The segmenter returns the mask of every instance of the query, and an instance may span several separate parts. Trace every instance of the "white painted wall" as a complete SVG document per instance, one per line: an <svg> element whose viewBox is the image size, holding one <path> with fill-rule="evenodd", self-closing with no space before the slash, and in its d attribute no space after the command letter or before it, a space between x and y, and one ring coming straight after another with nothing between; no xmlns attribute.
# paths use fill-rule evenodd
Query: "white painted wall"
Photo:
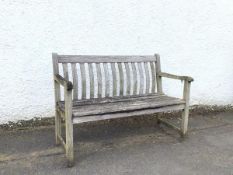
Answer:
<svg viewBox="0 0 233 175"><path fill-rule="evenodd" d="M192 75L195 79L192 88L192 104L215 104L220 105L233 104L233 0L227 0L143 0L104 0L98 1L78 0L48 0L44 1L38 0L1 0L0 5L0 81L1 85L0 92L0 123L5 123L9 121L16 121L22 119L30 119L34 117L46 117L53 116L54 111L51 52L57 52L63 54L146 54L161 53L162 70L173 73ZM174 87L173 81L166 81L164 85L167 92L174 95L180 95L178 88L181 82L176 82Z"/></svg>

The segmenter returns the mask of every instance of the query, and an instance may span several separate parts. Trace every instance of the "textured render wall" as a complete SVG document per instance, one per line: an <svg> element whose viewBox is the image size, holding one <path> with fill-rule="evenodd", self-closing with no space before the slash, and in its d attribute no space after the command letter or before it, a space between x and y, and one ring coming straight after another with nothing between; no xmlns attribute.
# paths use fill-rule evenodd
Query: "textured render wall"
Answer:
<svg viewBox="0 0 233 175"><path fill-rule="evenodd" d="M51 52L57 52L63 54L146 54L161 53L162 70L173 73L192 75L195 79L192 88L192 104L210 104L224 105L233 103L233 31L233 0L227 0L175 0L117 0L105 0L97 1L77 0L64 1L66 0L46 1L36 0L32 1L20 0L1 0L0 5L0 84L0 123L22 119L30 119L34 117L46 117L53 116L53 88L52 75ZM165 81L164 86L167 93L175 95L180 95L182 91L178 89L182 83L174 81Z"/></svg>

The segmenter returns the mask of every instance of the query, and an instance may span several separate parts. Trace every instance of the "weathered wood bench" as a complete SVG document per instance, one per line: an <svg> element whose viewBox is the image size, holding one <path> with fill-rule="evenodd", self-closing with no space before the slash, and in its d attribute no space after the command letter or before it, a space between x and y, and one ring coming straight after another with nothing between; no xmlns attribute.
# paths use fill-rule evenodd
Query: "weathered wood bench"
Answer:
<svg viewBox="0 0 233 175"><path fill-rule="evenodd" d="M55 121L55 127L56 143L64 146L69 166L72 166L74 162L73 135L73 124L94 121L140 115L145 114L151 114L177 110L182 110L182 118L181 127L177 129L184 135L187 133L189 110L190 85L194 78L186 76L179 76L162 72L160 66L160 58L158 54L151 56L100 56L78 55L60 55L52 53L53 63L54 79L55 93L55 106L56 110ZM184 81L183 98L179 99L165 95L162 89L162 77L165 77ZM64 118L65 124L66 137L64 141L61 135L61 122ZM64 99L61 98L61 86L64 86ZM159 117L159 121L170 125L177 128Z"/></svg>

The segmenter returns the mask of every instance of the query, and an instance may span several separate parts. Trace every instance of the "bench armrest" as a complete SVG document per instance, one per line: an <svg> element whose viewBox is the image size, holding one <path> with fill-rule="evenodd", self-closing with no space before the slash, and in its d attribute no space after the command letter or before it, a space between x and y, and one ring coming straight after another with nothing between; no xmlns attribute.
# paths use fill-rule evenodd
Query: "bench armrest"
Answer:
<svg viewBox="0 0 233 175"><path fill-rule="evenodd" d="M71 91L73 89L73 85L72 82L69 81L65 79L65 78L58 74L54 75L54 80L63 86L66 87L67 91Z"/></svg>
<svg viewBox="0 0 233 175"><path fill-rule="evenodd" d="M195 80L191 77L187 76L181 76L168 73L163 72L159 72L158 74L159 76L169 78L181 80L185 80L189 82L191 82Z"/></svg>

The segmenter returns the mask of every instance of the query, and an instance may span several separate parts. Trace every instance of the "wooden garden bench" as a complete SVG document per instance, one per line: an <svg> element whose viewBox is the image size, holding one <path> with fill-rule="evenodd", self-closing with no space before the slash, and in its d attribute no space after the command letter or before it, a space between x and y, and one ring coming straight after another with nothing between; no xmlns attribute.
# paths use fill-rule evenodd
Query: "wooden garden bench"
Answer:
<svg viewBox="0 0 233 175"><path fill-rule="evenodd" d="M181 127L177 129L184 135L187 133L189 110L189 106L190 86L193 78L186 76L179 76L162 72L160 66L160 58L158 54L151 56L101 56L79 55L60 55L52 53L53 63L56 114L55 117L55 127L56 143L64 146L69 166L72 166L74 162L73 135L73 124L94 121L140 115L158 113L177 110L182 110L182 118ZM176 79L184 81L183 97L180 99L168 96L163 93L162 86L162 77ZM63 118L65 123L66 138L64 140L61 135L61 122ZM173 126L171 123L159 118L160 121ZM61 97L61 87L64 87L64 96Z"/></svg>

